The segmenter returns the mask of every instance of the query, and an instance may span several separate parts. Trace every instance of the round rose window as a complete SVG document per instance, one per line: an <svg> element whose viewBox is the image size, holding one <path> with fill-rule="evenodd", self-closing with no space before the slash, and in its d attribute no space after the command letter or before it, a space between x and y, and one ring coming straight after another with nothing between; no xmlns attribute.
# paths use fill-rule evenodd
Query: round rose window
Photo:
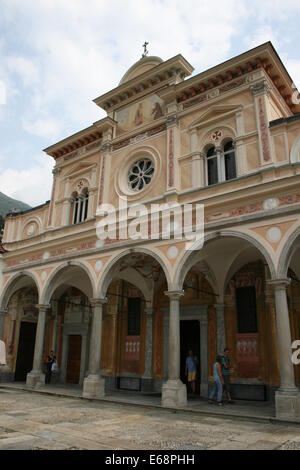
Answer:
<svg viewBox="0 0 300 470"><path fill-rule="evenodd" d="M154 173L154 165L150 159L141 159L133 164L130 169L128 175L128 184L130 188L134 191L140 191L146 187L150 183Z"/></svg>

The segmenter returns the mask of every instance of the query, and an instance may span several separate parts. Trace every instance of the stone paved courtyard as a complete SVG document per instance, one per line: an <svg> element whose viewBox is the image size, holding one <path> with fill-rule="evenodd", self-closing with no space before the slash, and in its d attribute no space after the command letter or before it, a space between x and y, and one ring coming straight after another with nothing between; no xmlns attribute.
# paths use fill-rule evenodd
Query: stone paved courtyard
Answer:
<svg viewBox="0 0 300 470"><path fill-rule="evenodd" d="M271 449L300 449L300 426L247 421L236 418L230 419L220 416L205 416L183 412L175 413L167 410L117 403L93 402L75 398L44 395L18 390L0 388L0 449L83 449L87 450L98 449L156 449L160 450L175 449L189 450L202 449Z"/></svg>

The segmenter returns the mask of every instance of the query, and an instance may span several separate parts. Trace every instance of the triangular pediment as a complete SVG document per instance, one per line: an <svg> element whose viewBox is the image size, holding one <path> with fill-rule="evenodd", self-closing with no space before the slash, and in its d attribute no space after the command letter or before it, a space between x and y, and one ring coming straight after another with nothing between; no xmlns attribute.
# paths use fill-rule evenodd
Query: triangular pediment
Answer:
<svg viewBox="0 0 300 470"><path fill-rule="evenodd" d="M213 105L201 115L194 121L190 124L189 129L193 129L206 126L207 125L231 115L234 114L242 109L242 106L238 105Z"/></svg>
<svg viewBox="0 0 300 470"><path fill-rule="evenodd" d="M65 175L65 178L70 178L78 176L78 175L86 172L91 170L96 164L93 162L81 162L71 168Z"/></svg>

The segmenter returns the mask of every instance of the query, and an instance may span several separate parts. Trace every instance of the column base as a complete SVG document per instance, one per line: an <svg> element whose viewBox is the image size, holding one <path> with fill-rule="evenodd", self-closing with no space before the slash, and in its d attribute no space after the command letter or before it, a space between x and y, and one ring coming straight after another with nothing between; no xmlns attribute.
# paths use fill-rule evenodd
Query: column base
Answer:
<svg viewBox="0 0 300 470"><path fill-rule="evenodd" d="M179 406L187 406L187 390L185 385L179 380L169 380L163 384L162 391L162 395L161 406L166 407L175 408Z"/></svg>
<svg viewBox="0 0 300 470"><path fill-rule="evenodd" d="M292 389L290 390L278 390L275 394L276 417L284 420L300 422L300 391Z"/></svg>
<svg viewBox="0 0 300 470"><path fill-rule="evenodd" d="M45 375L40 371L31 371L31 372L27 374L26 381L26 386L29 388L33 388L44 387L45 385Z"/></svg>
<svg viewBox="0 0 300 470"><path fill-rule="evenodd" d="M83 392L82 396L85 398L101 398L105 396L105 379L102 378L98 375L90 375L84 379L83 384Z"/></svg>

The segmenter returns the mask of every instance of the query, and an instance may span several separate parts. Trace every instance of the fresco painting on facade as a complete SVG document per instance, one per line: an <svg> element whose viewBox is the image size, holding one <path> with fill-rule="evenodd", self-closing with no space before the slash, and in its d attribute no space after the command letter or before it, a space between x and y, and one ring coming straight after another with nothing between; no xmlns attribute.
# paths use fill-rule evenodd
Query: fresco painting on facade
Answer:
<svg viewBox="0 0 300 470"><path fill-rule="evenodd" d="M232 365L231 376L232 395L238 399L275 401L277 417L300 421L300 365L292 364L292 342L300 338L300 198L299 194L300 164L300 104L292 102L293 84L271 43L266 43L207 71L190 77L194 69L180 54L166 61L146 55L126 72L118 87L95 99L95 103L106 111L107 116L86 129L49 147L44 152L55 160L51 201L34 209L7 217L0 256L0 338L6 345L6 372L0 371L0 380L25 380L28 387L41 387L44 382L44 359L52 348L57 356L59 368L55 381L80 385L86 398L100 397L117 389L159 394L164 407L186 406L188 402L184 362L190 347L198 357L196 393L203 398L207 397L213 381L213 365L217 353L222 353L226 345L230 349ZM149 206L153 203L203 204L205 211L205 235L203 249L195 251L185 250L185 241L165 238L123 239L119 236L104 242L97 237L96 227L103 217L98 209L104 203L113 205L118 212L119 198L126 195L130 204ZM169 222L175 232L175 220L173 215Z"/></svg>

